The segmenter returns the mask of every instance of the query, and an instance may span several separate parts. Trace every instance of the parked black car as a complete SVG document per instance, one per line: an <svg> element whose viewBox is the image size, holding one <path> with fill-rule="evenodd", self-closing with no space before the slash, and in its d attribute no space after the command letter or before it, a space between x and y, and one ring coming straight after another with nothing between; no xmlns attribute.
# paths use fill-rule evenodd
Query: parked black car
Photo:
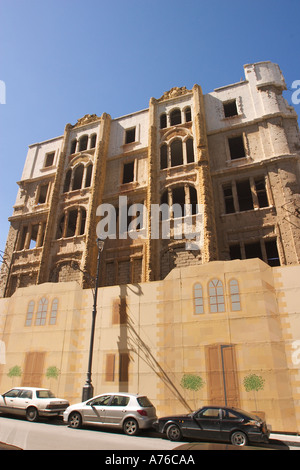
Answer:
<svg viewBox="0 0 300 470"><path fill-rule="evenodd" d="M154 428L161 433L165 433L170 440L175 441L180 441L183 437L196 439L226 441L230 441L233 445L244 446L249 442L268 442L269 434L266 423L261 419L255 415L239 409L235 408L212 406L205 406L198 410L189 414L164 417L157 420L154 424Z"/></svg>

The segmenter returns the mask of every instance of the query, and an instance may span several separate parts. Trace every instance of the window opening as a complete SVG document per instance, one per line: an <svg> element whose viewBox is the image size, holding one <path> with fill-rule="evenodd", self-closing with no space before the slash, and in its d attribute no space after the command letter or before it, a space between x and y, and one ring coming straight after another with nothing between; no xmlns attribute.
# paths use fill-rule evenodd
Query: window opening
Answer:
<svg viewBox="0 0 300 470"><path fill-rule="evenodd" d="M185 122L190 122L191 120L191 108L189 107L185 109Z"/></svg>
<svg viewBox="0 0 300 470"><path fill-rule="evenodd" d="M64 182L63 193L69 192L71 179L72 172L71 169L69 169L66 174L65 180Z"/></svg>
<svg viewBox="0 0 300 470"><path fill-rule="evenodd" d="M224 109L224 113L225 117L230 117L238 115L237 107L236 102L236 101L235 99L233 100L223 104Z"/></svg>
<svg viewBox="0 0 300 470"><path fill-rule="evenodd" d="M227 214L236 212L235 211L233 194L232 189L232 188L231 184L223 187L224 200L225 204L225 210Z"/></svg>
<svg viewBox="0 0 300 470"><path fill-rule="evenodd" d="M34 249L36 246L38 232L39 226L38 224L31 226L31 231L30 240L29 249Z"/></svg>
<svg viewBox="0 0 300 470"><path fill-rule="evenodd" d="M124 184L129 183L134 181L134 161L133 161L129 163L125 163L123 169L123 178L122 183Z"/></svg>
<svg viewBox="0 0 300 470"><path fill-rule="evenodd" d="M238 136L236 137L230 138L228 139L230 152L231 159L234 159L243 158L246 156L245 153L243 138L242 136Z"/></svg>
<svg viewBox="0 0 300 470"><path fill-rule="evenodd" d="M240 244L234 244L229 247L230 254L230 258L231 260L238 259L242 259L241 253L241 249Z"/></svg>
<svg viewBox="0 0 300 470"><path fill-rule="evenodd" d="M96 144L97 136L98 135L94 134L91 136L90 146L91 150L93 148L95 148Z"/></svg>
<svg viewBox="0 0 300 470"><path fill-rule="evenodd" d="M249 180L246 180L242 181L236 182L237 196L238 194L239 209L240 211L244 211L253 209L253 202L250 184Z"/></svg>
<svg viewBox="0 0 300 470"><path fill-rule="evenodd" d="M63 215L60 219L57 230L57 234L56 238L59 239L63 237L64 224L65 220L65 215Z"/></svg>
<svg viewBox="0 0 300 470"><path fill-rule="evenodd" d="M72 186L72 190L76 190L81 189L82 185L83 173L84 169L83 165L78 165L75 170L74 173L74 177Z"/></svg>
<svg viewBox="0 0 300 470"><path fill-rule="evenodd" d="M86 214L86 210L83 208L81 208L81 222L80 231L80 235L83 235L85 232Z"/></svg>
<svg viewBox="0 0 300 470"><path fill-rule="evenodd" d="M189 186L190 202L190 203L192 206L192 215L198 214L197 213L197 191L193 186Z"/></svg>
<svg viewBox="0 0 300 470"><path fill-rule="evenodd" d="M81 137L79 141L79 151L83 151L87 149L88 141L88 137L89 136L85 135Z"/></svg>
<svg viewBox="0 0 300 470"><path fill-rule="evenodd" d="M171 143L171 167L173 167L178 166L183 164L183 156L182 141L180 140L176 140Z"/></svg>
<svg viewBox="0 0 300 470"><path fill-rule="evenodd" d="M86 170L86 175L85 186L86 188L91 186L92 169L94 167L91 165L89 165Z"/></svg>
<svg viewBox="0 0 300 470"><path fill-rule="evenodd" d="M46 154L46 158L44 167L49 167L53 165L54 160L55 152L51 152L51 153Z"/></svg>
<svg viewBox="0 0 300 470"><path fill-rule="evenodd" d="M266 179L263 178L255 180L255 187L259 205L260 208L264 207L268 207L269 205L266 189L265 180Z"/></svg>
<svg viewBox="0 0 300 470"><path fill-rule="evenodd" d="M67 229L66 238L70 237L74 237L76 232L77 215L78 213L77 209L73 210L70 210L68 213L68 225Z"/></svg>
<svg viewBox="0 0 300 470"><path fill-rule="evenodd" d="M39 193L38 200L37 204L44 204L46 202L47 196L48 191L49 183L38 186L40 187L39 188Z"/></svg>
<svg viewBox="0 0 300 470"><path fill-rule="evenodd" d="M176 109L172 111L170 115L170 120L171 126L179 124L181 124L181 111L180 109Z"/></svg>
<svg viewBox="0 0 300 470"><path fill-rule="evenodd" d="M256 242L252 243L249 243L245 244L245 251L246 259L255 258L259 258L263 260L263 259L260 242Z"/></svg>
<svg viewBox="0 0 300 470"><path fill-rule="evenodd" d="M76 152L77 141L75 138L71 143L71 148L70 153L73 154Z"/></svg>
<svg viewBox="0 0 300 470"><path fill-rule="evenodd" d="M168 167L167 154L167 146L168 145L164 144L160 147L160 165L161 169L164 169Z"/></svg>
<svg viewBox="0 0 300 470"><path fill-rule="evenodd" d="M22 230L21 238L20 243L19 250L23 250L25 247L26 238L28 230L28 226L24 226Z"/></svg>
<svg viewBox="0 0 300 470"><path fill-rule="evenodd" d="M193 139L189 138L186 142L187 159L187 163L191 163L194 162L194 150Z"/></svg>
<svg viewBox="0 0 300 470"><path fill-rule="evenodd" d="M160 118L160 129L166 128L167 126L167 117L165 113L161 115Z"/></svg>
<svg viewBox="0 0 300 470"><path fill-rule="evenodd" d="M135 133L136 129L134 126L134 128L126 130L125 138L125 142L126 144L135 142Z"/></svg>
<svg viewBox="0 0 300 470"><path fill-rule="evenodd" d="M185 197L185 190L183 186L179 187L177 187L172 190L173 205L176 204L180 205L181 209L181 213L183 217L184 213ZM172 215L176 217L176 212Z"/></svg>
<svg viewBox="0 0 300 470"><path fill-rule="evenodd" d="M267 257L267 263L271 266L280 266L280 262L279 255L277 247L277 243L276 240L266 240L265 242L265 246Z"/></svg>

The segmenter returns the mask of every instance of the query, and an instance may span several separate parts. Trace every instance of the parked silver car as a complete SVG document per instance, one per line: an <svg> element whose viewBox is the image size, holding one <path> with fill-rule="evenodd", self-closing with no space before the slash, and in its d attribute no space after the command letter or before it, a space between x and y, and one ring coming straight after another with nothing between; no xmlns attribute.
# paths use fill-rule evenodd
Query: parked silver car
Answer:
<svg viewBox="0 0 300 470"><path fill-rule="evenodd" d="M69 406L69 402L66 400L58 398L48 389L32 387L19 387L12 389L0 396L0 412L11 414L24 415L30 421L36 421L40 415L47 417L60 415Z"/></svg>
<svg viewBox="0 0 300 470"><path fill-rule="evenodd" d="M137 395L119 392L121 393L110 393L104 394L94 397L88 401L70 406L66 409L63 415L64 422L68 423L71 428L78 428L86 424L93 424L103 426L108 426L123 429L124 433L132 436L137 434L140 429L152 428L153 422L157 420L156 412L155 408L147 397L142 395Z"/></svg>

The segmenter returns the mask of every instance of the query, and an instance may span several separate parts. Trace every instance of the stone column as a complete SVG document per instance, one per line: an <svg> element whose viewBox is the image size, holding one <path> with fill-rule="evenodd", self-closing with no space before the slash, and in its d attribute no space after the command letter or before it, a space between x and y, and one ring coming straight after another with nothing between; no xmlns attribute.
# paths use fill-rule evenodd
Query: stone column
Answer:
<svg viewBox="0 0 300 470"><path fill-rule="evenodd" d="M198 183L197 190L199 203L203 205L203 215L204 219L203 223L204 235L204 245L202 249L202 262L205 263L218 259L217 233L216 232L215 217L213 193L210 171L208 147L205 115L203 97L202 91L200 85L194 85L193 90L194 111L193 113L195 124L195 135L196 151L195 160L198 164L197 173L198 171Z"/></svg>
<svg viewBox="0 0 300 470"><path fill-rule="evenodd" d="M96 242L97 238L96 227L97 223L96 216L96 212L97 208L102 202L104 186L106 174L106 165L108 148L110 133L111 116L109 114L103 113L100 119L100 122L94 158L94 162L91 186L91 192L90 201L87 213L86 226L86 237L85 250L83 254L81 269L81 273L82 283L84 287L90 287L90 282L89 277L94 277L96 272L97 254L97 246ZM84 276L86 272L89 276Z"/></svg>
<svg viewBox="0 0 300 470"><path fill-rule="evenodd" d="M157 167L158 158L157 151L157 146L156 107L156 99L151 97L149 104L149 119L148 142L148 181L146 203L148 220L147 223L147 230L148 230L146 246L146 260L145 264L146 268L146 281L151 281L159 279L160 260L158 254L158 241L151 238L152 229L151 224L151 204L155 204L159 203L157 185L158 178Z"/></svg>
<svg viewBox="0 0 300 470"><path fill-rule="evenodd" d="M60 190L63 183L65 163L68 141L69 143L69 136L72 125L68 123L65 128L61 153L59 156L56 174L53 186L52 196L49 202L49 210L45 230L44 242L40 261L37 279L37 284L48 282L49 276L49 271L50 267L49 264L51 245L52 240L54 239L57 227L57 220L58 206L60 195Z"/></svg>

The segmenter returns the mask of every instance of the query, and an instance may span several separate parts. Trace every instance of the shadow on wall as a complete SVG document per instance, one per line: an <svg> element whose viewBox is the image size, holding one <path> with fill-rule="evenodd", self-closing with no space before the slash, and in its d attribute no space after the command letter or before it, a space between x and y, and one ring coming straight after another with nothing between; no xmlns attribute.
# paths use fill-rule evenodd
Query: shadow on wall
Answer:
<svg viewBox="0 0 300 470"><path fill-rule="evenodd" d="M136 329L132 319L126 314L125 322L123 323L124 327L120 329L120 334L118 344L120 358L126 350L128 354L130 351L134 352L137 356L147 364L149 368L153 371L172 393L189 412L193 411L182 394L169 375L155 357L151 351L151 349L140 336ZM144 295L143 294L140 284L135 284L131 286L127 285L120 286L120 307L123 302L123 309L126 308L126 312L128 311L126 299L127 297L127 289L129 289L138 296ZM128 391L128 382L127 384L123 381L119 383L120 391ZM120 364L120 373L121 371L122 364ZM118 375L121 377L121 373Z"/></svg>

